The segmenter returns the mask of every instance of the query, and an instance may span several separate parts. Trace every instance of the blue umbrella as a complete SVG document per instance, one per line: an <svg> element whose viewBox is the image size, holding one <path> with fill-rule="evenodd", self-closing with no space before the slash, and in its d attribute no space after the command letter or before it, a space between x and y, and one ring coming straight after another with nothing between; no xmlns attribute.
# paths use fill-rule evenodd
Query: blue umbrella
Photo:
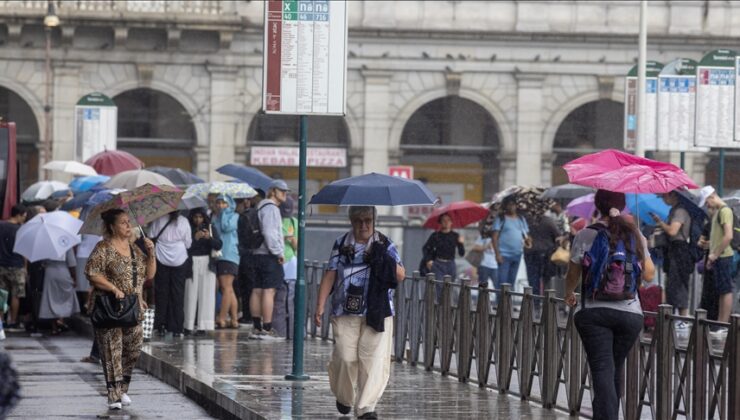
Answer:
<svg viewBox="0 0 740 420"><path fill-rule="evenodd" d="M268 189L273 179L268 176L258 169L237 164L227 164L216 169L217 172L225 175L234 177L247 183L254 188L258 188L266 192Z"/></svg>
<svg viewBox="0 0 740 420"><path fill-rule="evenodd" d="M61 210L66 211L70 211L81 208L85 206L87 202L95 193L94 191L86 191L75 194L72 199L66 202L61 206Z"/></svg>
<svg viewBox="0 0 740 420"><path fill-rule="evenodd" d="M630 212L638 217L639 217L640 222L650 225L654 225L655 223L649 213L657 214L661 219L666 220L670 211L670 207L663 201L661 197L655 194L638 194L628 193L626 196L626 205Z"/></svg>
<svg viewBox="0 0 740 420"><path fill-rule="evenodd" d="M101 175L97 175L95 176L88 176L78 177L73 180L69 185L73 192L76 193L88 191L93 188L108 181L110 178L109 176Z"/></svg>
<svg viewBox="0 0 740 420"><path fill-rule="evenodd" d="M153 166L146 169L164 176L178 186L190 185L205 182L203 179L192 173L179 168L175 168L159 166Z"/></svg>
<svg viewBox="0 0 740 420"><path fill-rule="evenodd" d="M371 205L394 206L423 205L433 205L437 200L433 193L420 181L407 179L374 173L362 175L338 180L323 187L317 194L312 197L310 204L351 205Z"/></svg>

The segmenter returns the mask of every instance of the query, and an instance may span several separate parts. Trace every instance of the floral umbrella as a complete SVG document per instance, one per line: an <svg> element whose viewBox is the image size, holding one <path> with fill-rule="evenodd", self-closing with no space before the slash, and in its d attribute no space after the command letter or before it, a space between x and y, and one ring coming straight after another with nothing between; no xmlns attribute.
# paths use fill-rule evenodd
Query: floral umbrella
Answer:
<svg viewBox="0 0 740 420"><path fill-rule="evenodd" d="M103 223L100 215L107 210L118 208L127 211L133 224L139 226L145 225L160 217L177 210L184 193L179 188L162 185L158 186L147 184L137 188L115 195L109 200L100 204L93 209L78 233L100 235L104 232Z"/></svg>
<svg viewBox="0 0 740 420"><path fill-rule="evenodd" d="M237 199L246 198L251 198L257 195L257 192L248 184L244 182L227 182L215 181L213 182L194 184L187 188L184 197L186 199L195 196L206 199L209 194L225 194Z"/></svg>
<svg viewBox="0 0 740 420"><path fill-rule="evenodd" d="M491 212L496 213L501 209L501 205L506 197L513 196L516 203L518 211L532 216L541 215L545 213L550 208L554 202L552 199L541 198L546 189L539 187L532 187L512 186L494 195L490 208Z"/></svg>

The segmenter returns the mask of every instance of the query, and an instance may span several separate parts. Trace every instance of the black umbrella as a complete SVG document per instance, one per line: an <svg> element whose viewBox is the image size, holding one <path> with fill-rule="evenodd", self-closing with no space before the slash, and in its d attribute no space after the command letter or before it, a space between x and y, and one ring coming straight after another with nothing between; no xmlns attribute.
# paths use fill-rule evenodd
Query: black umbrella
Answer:
<svg viewBox="0 0 740 420"><path fill-rule="evenodd" d="M545 199L564 200L570 200L595 192L594 188L573 184L563 184L565 185L554 186L547 189L541 197Z"/></svg>
<svg viewBox="0 0 740 420"><path fill-rule="evenodd" d="M176 185L181 186L206 182L203 179L192 173L183 170L179 168L175 168L159 166L156 166L146 169L152 172L158 173L171 181Z"/></svg>

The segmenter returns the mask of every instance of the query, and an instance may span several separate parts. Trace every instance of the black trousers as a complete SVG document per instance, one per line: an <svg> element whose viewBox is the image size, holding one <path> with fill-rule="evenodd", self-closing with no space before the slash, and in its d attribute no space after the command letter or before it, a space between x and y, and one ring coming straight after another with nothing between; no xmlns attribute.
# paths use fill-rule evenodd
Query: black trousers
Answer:
<svg viewBox="0 0 740 420"><path fill-rule="evenodd" d="M154 325L155 329L163 328L173 333L182 333L184 321L184 287L187 273L186 266L187 262L179 266L175 267L168 266L157 261L157 269L154 281L155 299L155 318Z"/></svg>
<svg viewBox="0 0 740 420"><path fill-rule="evenodd" d="M241 296L243 317L251 321L251 315L249 302L251 293L254 286L254 275L253 258L250 254L249 256L242 256L240 259L238 280L239 286L239 295Z"/></svg>

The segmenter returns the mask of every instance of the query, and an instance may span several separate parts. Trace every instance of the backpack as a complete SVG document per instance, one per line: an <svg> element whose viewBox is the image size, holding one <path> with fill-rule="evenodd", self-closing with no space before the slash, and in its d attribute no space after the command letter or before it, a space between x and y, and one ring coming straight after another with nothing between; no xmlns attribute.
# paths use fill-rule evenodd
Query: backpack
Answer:
<svg viewBox="0 0 740 420"><path fill-rule="evenodd" d="M252 207L249 208L241 215L237 231L239 243L240 253L242 255L248 254L261 247L264 242L264 237L261 231L261 226L259 216L259 211L270 205L276 205L272 203L269 203L259 209Z"/></svg>
<svg viewBox="0 0 740 420"><path fill-rule="evenodd" d="M740 216L736 215L731 207L725 206L718 211L720 211L725 208L729 208L732 213L733 225L732 232L733 230L733 235L731 240L730 245L734 251L740 251ZM719 214L717 218L717 222L721 227L720 221Z"/></svg>
<svg viewBox="0 0 740 420"><path fill-rule="evenodd" d="M612 246L610 242L610 235L605 225L595 224L587 228L596 230L597 234L589 251L585 253L582 262L583 295L584 305L587 298L596 300L611 301L631 300L635 298L640 280L641 272L636 253L629 251L622 239ZM631 247L635 250L636 242L633 237Z"/></svg>

